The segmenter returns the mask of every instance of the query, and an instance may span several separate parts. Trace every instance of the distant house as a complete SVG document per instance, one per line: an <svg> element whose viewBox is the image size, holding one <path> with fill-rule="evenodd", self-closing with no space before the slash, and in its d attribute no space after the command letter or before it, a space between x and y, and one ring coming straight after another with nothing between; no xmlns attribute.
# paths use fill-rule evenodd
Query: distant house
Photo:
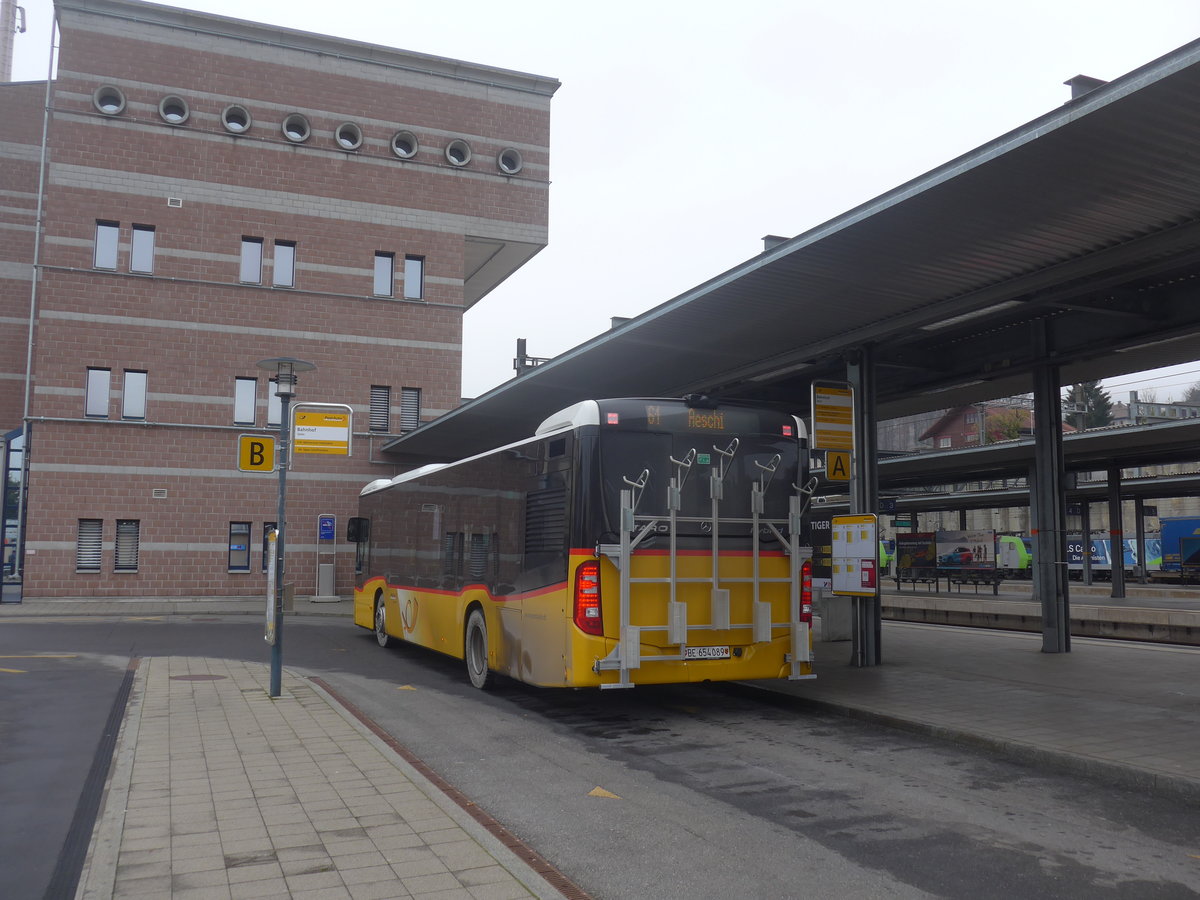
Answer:
<svg viewBox="0 0 1200 900"><path fill-rule="evenodd" d="M1140 400L1137 391L1130 391L1127 403L1114 403L1112 409L1112 421L1114 425L1141 425L1184 420L1185 419L1200 418L1200 404L1173 402L1159 402L1151 400Z"/></svg>
<svg viewBox="0 0 1200 900"><path fill-rule="evenodd" d="M974 404L955 407L948 410L921 434L920 440L931 444L933 450L958 449L966 447L975 447L1000 441L1032 436L1034 428L1034 412L1031 406L1021 402L1000 404ZM1074 432L1076 428L1064 422L1062 426L1064 433Z"/></svg>

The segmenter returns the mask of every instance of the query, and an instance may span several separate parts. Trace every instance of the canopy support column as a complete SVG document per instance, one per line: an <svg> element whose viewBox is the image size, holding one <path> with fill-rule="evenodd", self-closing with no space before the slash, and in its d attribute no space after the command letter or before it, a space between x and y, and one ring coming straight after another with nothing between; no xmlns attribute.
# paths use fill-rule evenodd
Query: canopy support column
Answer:
<svg viewBox="0 0 1200 900"><path fill-rule="evenodd" d="M874 348L866 344L847 355L847 380L852 387L854 396L854 453L850 491L850 511L852 515L873 514L878 511L876 372ZM859 667L881 665L881 604L878 579L874 596L854 597L854 619L852 664Z"/></svg>
<svg viewBox="0 0 1200 900"><path fill-rule="evenodd" d="M1125 579L1123 525L1121 494L1121 469L1115 465L1108 469L1108 490L1110 555L1112 567L1111 580L1112 589L1111 594L1112 599L1126 598Z"/></svg>
<svg viewBox="0 0 1200 900"><path fill-rule="evenodd" d="M1035 531L1034 568L1035 587L1042 606L1043 653L1070 652L1070 628L1067 566L1063 559L1065 531L1064 473L1059 367L1048 363L1037 367L1033 374L1035 444L1031 504ZM1049 360L1052 354L1047 323L1043 321L1034 325L1033 338L1038 358Z"/></svg>

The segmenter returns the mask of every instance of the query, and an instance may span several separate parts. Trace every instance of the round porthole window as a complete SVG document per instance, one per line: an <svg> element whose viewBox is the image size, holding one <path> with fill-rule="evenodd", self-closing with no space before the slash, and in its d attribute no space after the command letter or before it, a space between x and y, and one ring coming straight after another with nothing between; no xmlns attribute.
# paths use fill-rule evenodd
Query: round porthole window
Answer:
<svg viewBox="0 0 1200 900"><path fill-rule="evenodd" d="M106 115L118 115L123 111L126 105L126 98L119 88L111 85L103 85L95 90L93 94L93 103L96 109Z"/></svg>
<svg viewBox="0 0 1200 900"><path fill-rule="evenodd" d="M178 96L166 96L159 102L159 113L162 119L170 124L177 125L184 124L188 119L190 112L187 102Z"/></svg>
<svg viewBox="0 0 1200 900"><path fill-rule="evenodd" d="M241 134L249 131L252 124L251 114L243 107L239 105L230 105L223 110L221 116L222 123L226 130L235 134Z"/></svg>
<svg viewBox="0 0 1200 900"><path fill-rule="evenodd" d="M341 125L336 129L335 134L336 143L343 149L348 150L355 150L361 147L363 140L363 136L361 130L357 124L347 122Z"/></svg>
<svg viewBox="0 0 1200 900"><path fill-rule="evenodd" d="M419 149L419 145L416 136L410 131L403 130L398 132L392 137L391 144L392 149L395 155L403 159L409 159L415 156Z"/></svg>
<svg viewBox="0 0 1200 900"><path fill-rule="evenodd" d="M523 160L519 151L514 148L507 148L502 150L498 157L498 167L505 173L511 175L519 173L523 167Z"/></svg>
<svg viewBox="0 0 1200 900"><path fill-rule="evenodd" d="M306 141L311 133L310 125L306 117L298 113L287 115L282 124L283 135L290 141L298 143Z"/></svg>
<svg viewBox="0 0 1200 900"><path fill-rule="evenodd" d="M447 159L452 165L459 166L466 166L470 161L472 156L472 152L468 143L460 139L455 139L448 144L445 151L445 155Z"/></svg>

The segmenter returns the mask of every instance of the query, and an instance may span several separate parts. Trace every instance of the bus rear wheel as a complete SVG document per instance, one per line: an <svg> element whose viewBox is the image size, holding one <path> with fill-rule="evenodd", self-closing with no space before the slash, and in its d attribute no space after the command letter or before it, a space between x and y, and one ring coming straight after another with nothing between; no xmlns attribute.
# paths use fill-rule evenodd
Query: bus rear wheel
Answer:
<svg viewBox="0 0 1200 900"><path fill-rule="evenodd" d="M469 614L466 626L464 640L464 655L468 676L473 686L479 689L485 689L489 683L487 626L483 611L476 609Z"/></svg>
<svg viewBox="0 0 1200 900"><path fill-rule="evenodd" d="M380 647L385 648L390 644L390 637L386 629L386 612L383 596L378 596L375 601L374 616L374 629L377 641Z"/></svg>

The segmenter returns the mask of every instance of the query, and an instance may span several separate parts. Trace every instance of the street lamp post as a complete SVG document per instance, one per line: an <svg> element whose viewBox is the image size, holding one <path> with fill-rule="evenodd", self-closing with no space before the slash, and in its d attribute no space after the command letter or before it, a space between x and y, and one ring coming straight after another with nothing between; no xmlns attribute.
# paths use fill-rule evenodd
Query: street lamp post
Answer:
<svg viewBox="0 0 1200 900"><path fill-rule="evenodd" d="M289 460L289 404L294 396L298 373L314 370L315 364L292 358L283 357L261 360L256 364L259 368L276 373L276 394L281 400L277 460L279 476L275 553L276 551L276 575L273 611L274 621L274 639L271 652L269 697L277 699L281 694L283 601L285 576L286 477Z"/></svg>

